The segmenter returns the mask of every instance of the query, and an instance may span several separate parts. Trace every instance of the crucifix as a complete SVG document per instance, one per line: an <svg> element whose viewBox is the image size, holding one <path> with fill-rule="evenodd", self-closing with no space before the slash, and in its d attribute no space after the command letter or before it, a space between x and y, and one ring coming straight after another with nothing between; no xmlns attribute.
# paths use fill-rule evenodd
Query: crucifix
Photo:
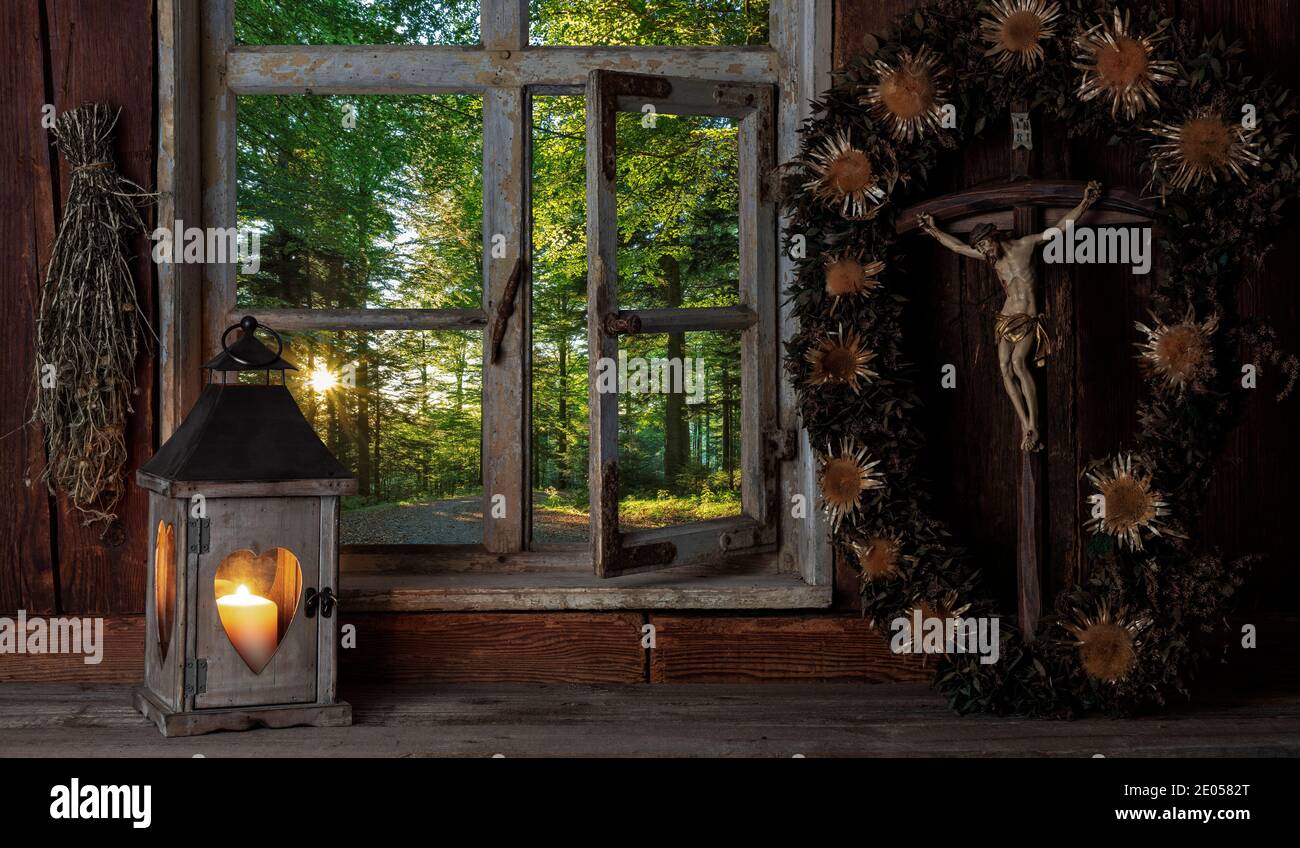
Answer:
<svg viewBox="0 0 1300 848"><path fill-rule="evenodd" d="M1025 640L1033 640L1041 612L1045 504L1040 491L1044 477L1043 429L1037 401L1040 393L1028 361L1031 355L1040 366L1047 362L1050 351L1048 321L1054 321L1058 336L1071 334L1070 316L1050 316L1039 310L1035 252L1047 235L1041 228L1040 212L1058 228L1089 213L1090 222L1149 222L1151 214L1150 204L1126 189L1110 189L1103 195L1099 183L1031 179L1032 137L1027 114L1013 106L1010 182L945 195L900 212L896 226L900 235L919 229L953 252L991 264L1007 296L990 332L996 337L1003 388L1012 403L1021 426L1017 522L1018 621ZM938 220L971 234L965 243L939 227ZM1073 474L1073 455L1067 457Z"/></svg>

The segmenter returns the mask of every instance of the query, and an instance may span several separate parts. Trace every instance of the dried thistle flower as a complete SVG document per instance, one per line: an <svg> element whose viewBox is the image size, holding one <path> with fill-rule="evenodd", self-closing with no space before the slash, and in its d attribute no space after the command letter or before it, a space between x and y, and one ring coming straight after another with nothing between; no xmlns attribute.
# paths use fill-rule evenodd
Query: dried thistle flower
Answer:
<svg viewBox="0 0 1300 848"><path fill-rule="evenodd" d="M1031 70L1046 57L1041 43L1055 36L1055 23L1060 13L1059 3L1045 0L992 0L990 15L982 19L980 25L984 40L991 45L984 55L993 58L997 69L1006 71L1017 63L1023 71Z"/></svg>
<svg viewBox="0 0 1300 848"><path fill-rule="evenodd" d="M894 138L908 143L929 131L938 131L942 126L942 105L946 92L945 79L947 72L939 63L938 57L925 45L914 54L907 48L901 49L896 64L877 59L873 65L879 81L868 87L861 101L870 106L873 117L888 127Z"/></svg>
<svg viewBox="0 0 1300 848"><path fill-rule="evenodd" d="M861 492L884 485L880 475L874 470L880 460L871 461L866 447L855 448L851 440L846 437L842 441L839 453L834 453L828 442L826 453L820 459L819 482L824 508L834 533L843 518L855 512L861 504Z"/></svg>
<svg viewBox="0 0 1300 848"><path fill-rule="evenodd" d="M835 333L829 334L805 355L810 367L808 382L812 385L847 385L854 393L858 393L861 381L870 381L879 375L869 367L876 354L866 349L856 331L851 330L846 334L841 326Z"/></svg>
<svg viewBox="0 0 1300 848"><path fill-rule="evenodd" d="M829 206L838 207L843 215L856 219L872 218L886 195L882 185L882 174L867 153L854 147L846 131L842 131L810 154L809 170L813 178L805 184L806 190Z"/></svg>
<svg viewBox="0 0 1300 848"><path fill-rule="evenodd" d="M1109 604L1102 602L1092 614L1077 609L1071 618L1063 623L1064 628L1074 637L1073 647L1077 649L1080 663L1085 673L1095 680L1106 683L1122 682L1135 668L1141 644L1141 633L1151 624L1147 618L1131 618L1124 609L1113 610Z"/></svg>
<svg viewBox="0 0 1300 848"><path fill-rule="evenodd" d="M883 261L867 261L863 250L844 250L827 254L823 261L826 294L833 299L832 314L842 298L870 293L880 286L879 276L886 267Z"/></svg>
<svg viewBox="0 0 1300 848"><path fill-rule="evenodd" d="M1241 181L1246 181L1246 167L1258 166L1261 160L1258 152L1257 129L1248 129L1224 119L1219 111L1211 106L1190 112L1181 123L1171 124L1156 119L1147 131L1163 140L1151 147L1153 164L1168 175L1168 183L1178 191L1194 188L1206 180L1216 184L1220 177L1234 176Z"/></svg>
<svg viewBox="0 0 1300 848"><path fill-rule="evenodd" d="M902 535L897 533L887 533L870 536L865 542L854 540L850 542L850 547L859 564L861 583L887 578L897 574L902 558Z"/></svg>
<svg viewBox="0 0 1300 848"><path fill-rule="evenodd" d="M1116 9L1110 22L1103 21L1076 37L1075 44L1078 56L1073 66L1084 71L1077 94L1084 103L1099 97L1110 98L1112 118L1122 110L1126 119L1132 120L1148 107L1159 107L1161 102L1155 87L1174 80L1178 70L1177 63L1153 58L1154 51L1165 39L1161 28L1150 34L1135 35L1129 30L1129 15Z"/></svg>
<svg viewBox="0 0 1300 848"><path fill-rule="evenodd" d="M1152 489L1150 476L1142 472L1130 453L1116 457L1110 472L1100 471L1086 473L1087 479L1092 482L1102 499L1101 514L1090 519L1085 526L1095 533L1105 533L1115 537L1120 546L1137 551L1143 550L1142 535L1143 530L1159 537L1162 532L1177 535L1161 520L1170 513L1161 494Z"/></svg>
<svg viewBox="0 0 1300 848"><path fill-rule="evenodd" d="M1211 337L1218 327L1218 316L1212 316L1203 322L1197 323L1191 309L1182 323L1167 325L1152 313L1154 328L1135 321L1136 328L1147 336L1146 340L1138 343L1139 359L1148 374L1164 383L1165 388L1181 393L1190 388L1200 390L1213 371Z"/></svg>

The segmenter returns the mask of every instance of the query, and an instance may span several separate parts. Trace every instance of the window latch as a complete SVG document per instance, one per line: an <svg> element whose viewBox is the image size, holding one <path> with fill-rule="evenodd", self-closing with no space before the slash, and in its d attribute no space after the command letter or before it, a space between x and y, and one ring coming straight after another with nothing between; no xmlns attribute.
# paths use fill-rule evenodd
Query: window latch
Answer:
<svg viewBox="0 0 1300 848"><path fill-rule="evenodd" d="M494 365L499 361L502 342L507 329L509 320L515 309L515 303L523 274L524 263L521 256L516 262L503 292L502 297L498 304L492 330L490 360Z"/></svg>
<svg viewBox="0 0 1300 848"><path fill-rule="evenodd" d="M308 618L314 617L318 607L323 618L330 618L338 601L331 588L327 587L318 592L314 587L309 587L306 592L305 611Z"/></svg>

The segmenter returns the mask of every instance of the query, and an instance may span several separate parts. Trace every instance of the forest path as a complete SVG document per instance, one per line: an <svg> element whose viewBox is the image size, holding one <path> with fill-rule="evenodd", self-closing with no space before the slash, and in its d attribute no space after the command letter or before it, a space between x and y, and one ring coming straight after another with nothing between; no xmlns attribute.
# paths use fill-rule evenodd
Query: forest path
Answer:
<svg viewBox="0 0 1300 848"><path fill-rule="evenodd" d="M478 497L449 499L419 504L396 504L342 512L342 544L476 544L482 541L482 500ZM540 542L582 542L587 540L588 518L547 508L543 505L547 496L543 493L534 493L534 536Z"/></svg>

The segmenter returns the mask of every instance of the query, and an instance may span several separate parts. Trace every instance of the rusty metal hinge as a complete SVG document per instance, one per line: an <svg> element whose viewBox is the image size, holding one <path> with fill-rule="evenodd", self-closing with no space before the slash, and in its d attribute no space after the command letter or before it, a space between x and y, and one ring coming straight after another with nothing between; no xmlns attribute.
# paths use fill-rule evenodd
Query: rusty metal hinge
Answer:
<svg viewBox="0 0 1300 848"><path fill-rule="evenodd" d="M210 552L210 519L189 517L188 521L187 544L187 553L192 554L205 554Z"/></svg>
<svg viewBox="0 0 1300 848"><path fill-rule="evenodd" d="M184 674L184 691L186 695L205 694L207 690L207 683L208 661L204 658L186 660Z"/></svg>
<svg viewBox="0 0 1300 848"><path fill-rule="evenodd" d="M490 351L490 360L493 364L497 363L500 357L502 341L507 330L509 320L515 310L515 303L523 275L524 262L521 256L516 262L503 292L502 297L498 304L492 331Z"/></svg>
<svg viewBox="0 0 1300 848"><path fill-rule="evenodd" d="M602 322L602 329L607 336L630 335L641 333L642 319L634 312L621 312L615 313L609 313L604 316Z"/></svg>

